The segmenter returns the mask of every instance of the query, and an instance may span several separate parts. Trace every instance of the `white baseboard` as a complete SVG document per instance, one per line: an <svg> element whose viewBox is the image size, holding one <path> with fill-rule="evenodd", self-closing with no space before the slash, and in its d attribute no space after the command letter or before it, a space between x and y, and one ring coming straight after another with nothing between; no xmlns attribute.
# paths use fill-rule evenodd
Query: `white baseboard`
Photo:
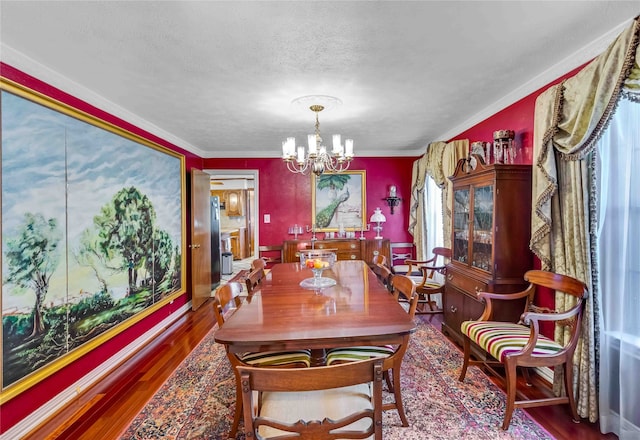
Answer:
<svg viewBox="0 0 640 440"><path fill-rule="evenodd" d="M107 361L88 373L66 389L23 419L18 423L0 436L0 440L19 439L26 435L66 405L80 393L100 380L111 372L113 368L124 361L165 330L172 323L191 309L191 302L188 302L166 318L118 352Z"/></svg>

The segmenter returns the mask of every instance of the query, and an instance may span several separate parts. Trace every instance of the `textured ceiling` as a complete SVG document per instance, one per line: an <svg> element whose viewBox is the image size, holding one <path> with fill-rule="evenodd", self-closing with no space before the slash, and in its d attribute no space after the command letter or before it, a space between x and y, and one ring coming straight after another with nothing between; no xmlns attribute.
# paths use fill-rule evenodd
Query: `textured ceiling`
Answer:
<svg viewBox="0 0 640 440"><path fill-rule="evenodd" d="M292 135L301 143L313 129L314 113L290 104L295 97L312 94L333 95L344 101L340 107L320 114L321 131L326 142L334 132L354 139L356 156L421 155L429 141L446 140L601 52L640 10L639 1L385 1L348 1L220 2L216 1L20 2L0 1L2 60L204 157L279 157L282 141Z"/></svg>

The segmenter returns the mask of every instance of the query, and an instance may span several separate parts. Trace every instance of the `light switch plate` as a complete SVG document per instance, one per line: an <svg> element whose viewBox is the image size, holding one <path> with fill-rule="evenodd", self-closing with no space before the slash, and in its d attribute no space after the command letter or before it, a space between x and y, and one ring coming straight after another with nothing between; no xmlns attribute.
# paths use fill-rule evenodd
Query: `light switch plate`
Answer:
<svg viewBox="0 0 640 440"><path fill-rule="evenodd" d="M264 214L264 223L266 224L270 223L270 214Z"/></svg>

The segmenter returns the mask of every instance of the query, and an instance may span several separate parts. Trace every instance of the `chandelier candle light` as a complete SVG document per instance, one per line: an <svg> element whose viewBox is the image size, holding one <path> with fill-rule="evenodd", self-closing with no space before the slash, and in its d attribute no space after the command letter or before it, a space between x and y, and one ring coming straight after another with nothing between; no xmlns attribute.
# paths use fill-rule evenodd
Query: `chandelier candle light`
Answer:
<svg viewBox="0 0 640 440"><path fill-rule="evenodd" d="M353 139L346 139L342 146L340 134L333 134L333 147L330 153L324 144L320 134L318 113L325 109L325 105L313 104L308 108L316 114L315 134L308 134L308 149L305 156L305 148L301 146L296 146L295 137L289 137L282 143L283 153L283 159L286 163L289 170L294 173L306 174L311 170L317 177L325 171L340 172L347 170L353 157ZM342 103L338 98L326 96L305 96L293 100L293 104L308 102L317 98L317 102L328 102L335 105Z"/></svg>

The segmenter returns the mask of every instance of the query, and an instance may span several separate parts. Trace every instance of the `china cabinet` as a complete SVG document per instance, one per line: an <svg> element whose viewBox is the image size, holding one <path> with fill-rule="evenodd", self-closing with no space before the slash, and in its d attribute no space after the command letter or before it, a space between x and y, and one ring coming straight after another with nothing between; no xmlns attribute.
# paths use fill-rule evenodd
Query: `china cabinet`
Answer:
<svg viewBox="0 0 640 440"><path fill-rule="evenodd" d="M499 293L512 293L523 289L526 285L523 277L525 272L532 268L532 254L529 248L531 208L531 165L495 164L486 165L480 156L473 155L466 159L460 160L451 179L453 187L452 226L452 258L447 268L444 303L443 331L461 344L460 323L466 320L479 318L485 306L477 299L477 292L484 291ZM506 303L496 304L494 317L498 320L517 319L522 310L522 303L505 305Z"/></svg>

